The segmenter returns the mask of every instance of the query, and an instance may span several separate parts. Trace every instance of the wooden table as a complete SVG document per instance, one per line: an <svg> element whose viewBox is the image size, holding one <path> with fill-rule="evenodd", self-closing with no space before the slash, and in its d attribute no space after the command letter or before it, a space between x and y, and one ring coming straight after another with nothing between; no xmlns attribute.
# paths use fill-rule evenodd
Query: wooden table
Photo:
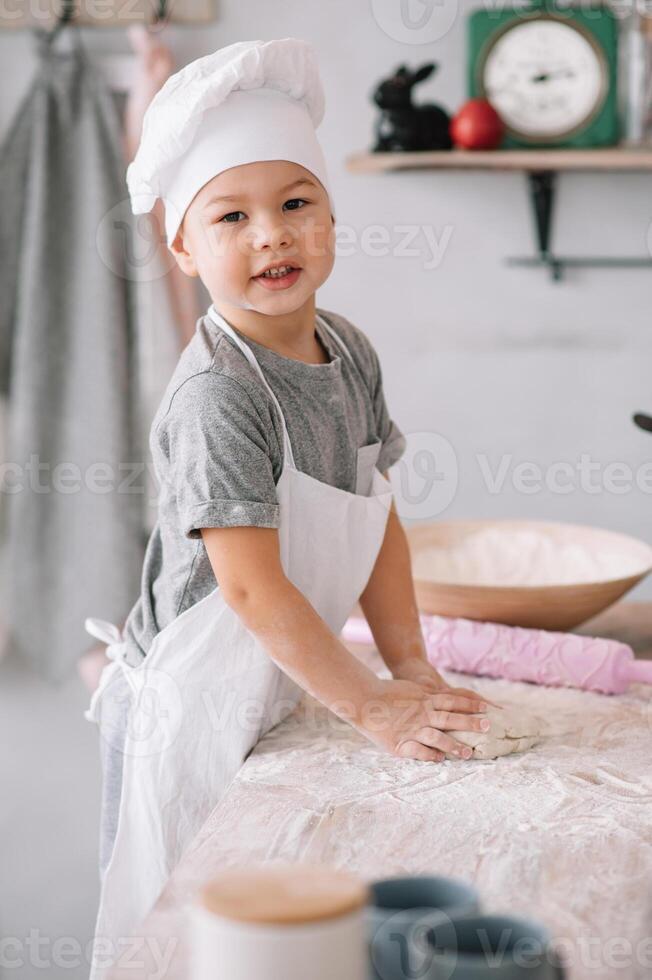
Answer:
<svg viewBox="0 0 652 980"><path fill-rule="evenodd" d="M619 697L475 677L472 686L496 700L546 712L561 733L526 753L484 762L449 761L436 765L396 759L381 751L306 695L300 709L317 706L309 724L295 713L261 740L183 858L157 903L139 930L138 970L133 963L112 970L111 980L189 980L188 911L199 885L222 867L249 861L282 859L323 863L355 871L367 881L394 874L436 873L464 878L478 888L485 911L523 915L544 923L567 951L568 980L642 980L652 973L652 764L652 688L638 684ZM585 626L580 632L611 636L632 644L639 656L652 657L652 603L620 604ZM639 963L648 936L649 963ZM470 678L452 673L451 679L468 684ZM611 959L609 951L613 941L621 942ZM374 665L374 651L361 654Z"/></svg>

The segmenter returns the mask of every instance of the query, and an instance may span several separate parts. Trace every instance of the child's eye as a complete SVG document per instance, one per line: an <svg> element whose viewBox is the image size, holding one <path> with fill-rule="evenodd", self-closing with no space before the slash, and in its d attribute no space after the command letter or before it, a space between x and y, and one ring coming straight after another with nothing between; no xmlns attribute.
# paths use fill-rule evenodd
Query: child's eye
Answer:
<svg viewBox="0 0 652 980"><path fill-rule="evenodd" d="M236 222L232 222L226 219L230 219L232 216L240 214L244 214L244 212L240 211L235 211L227 214L223 216L220 220L226 223L238 223Z"/></svg>
<svg viewBox="0 0 652 980"><path fill-rule="evenodd" d="M286 202L286 205L297 203L305 204L310 203L303 199L295 198L297 199L290 199L290 200ZM290 208L290 210L297 210L301 208L299 208Z"/></svg>

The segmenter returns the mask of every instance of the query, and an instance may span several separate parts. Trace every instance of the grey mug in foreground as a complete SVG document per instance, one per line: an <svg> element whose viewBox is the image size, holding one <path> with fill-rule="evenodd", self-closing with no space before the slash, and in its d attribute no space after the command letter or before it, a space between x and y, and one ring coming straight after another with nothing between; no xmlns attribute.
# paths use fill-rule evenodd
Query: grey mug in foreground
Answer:
<svg viewBox="0 0 652 980"><path fill-rule="evenodd" d="M445 926L455 917L480 913L480 900L478 892L469 884L455 878L430 876L410 876L384 879L370 883L370 903L365 910L369 944L370 980L426 980L434 952L428 938L436 925Z"/></svg>
<svg viewBox="0 0 652 980"><path fill-rule="evenodd" d="M564 980L564 970L558 955L552 946L550 933L543 925L535 921L503 915L467 915L451 918L434 926L427 938L431 953L427 968L421 975L422 980Z"/></svg>

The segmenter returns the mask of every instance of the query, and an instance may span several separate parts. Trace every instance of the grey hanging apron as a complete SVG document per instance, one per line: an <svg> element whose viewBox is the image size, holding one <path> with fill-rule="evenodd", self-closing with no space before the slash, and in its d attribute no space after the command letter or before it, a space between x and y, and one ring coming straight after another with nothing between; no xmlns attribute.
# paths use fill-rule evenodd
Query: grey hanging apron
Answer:
<svg viewBox="0 0 652 980"><path fill-rule="evenodd" d="M89 645L82 623L90 610L104 610L108 618L124 619L138 596L144 545L143 451L136 443L133 335L134 304L127 260L131 241L119 119L112 95L84 53L76 27L68 27L56 40L74 42L58 51L45 31L34 30L38 63L35 78L12 123L0 151L0 392L8 401L5 470L0 503L2 542L7 568L6 618L10 646L49 679L62 680Z"/></svg>

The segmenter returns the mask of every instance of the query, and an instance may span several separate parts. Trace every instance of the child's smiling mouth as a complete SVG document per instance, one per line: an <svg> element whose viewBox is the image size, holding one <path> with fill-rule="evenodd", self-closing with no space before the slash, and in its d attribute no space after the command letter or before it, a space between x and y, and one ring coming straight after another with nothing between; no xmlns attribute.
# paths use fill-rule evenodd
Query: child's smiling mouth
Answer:
<svg viewBox="0 0 652 980"><path fill-rule="evenodd" d="M260 275L253 277L254 280L268 290L275 290L289 288L298 280L302 270L299 268L293 268L285 267L286 270L284 274Z"/></svg>

